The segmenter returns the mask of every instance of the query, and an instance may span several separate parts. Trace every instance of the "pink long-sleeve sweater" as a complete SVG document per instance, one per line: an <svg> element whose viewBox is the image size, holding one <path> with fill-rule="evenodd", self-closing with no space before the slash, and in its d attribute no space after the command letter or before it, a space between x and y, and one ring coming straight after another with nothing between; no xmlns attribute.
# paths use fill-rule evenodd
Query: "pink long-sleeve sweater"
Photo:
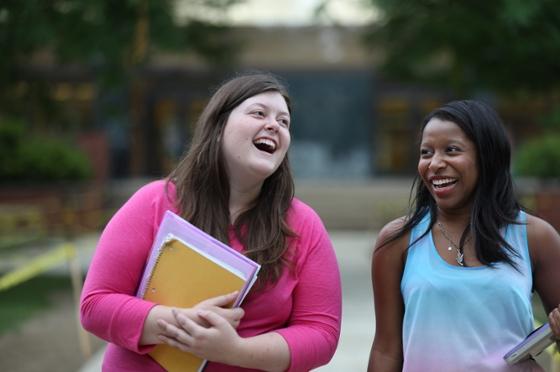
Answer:
<svg viewBox="0 0 560 372"><path fill-rule="evenodd" d="M148 354L152 347L139 345L144 321L149 311L156 304L134 297L156 232L166 210L178 212L175 206L175 189L172 183L167 184L163 181L155 181L143 187L133 195L113 217L102 234L86 278L81 299L81 321L85 329L109 342L103 361L103 371L164 371ZM307 371L327 363L334 354L340 333L341 313L341 291L339 270L333 248L326 231L318 215L301 201L294 199L287 217L288 223L297 236L290 248L294 269L286 269L275 284L260 291L252 291L246 298L242 306L246 313L237 330L240 336L247 337L274 331L284 337L290 349L290 371ZM249 371L246 369L209 362L204 372L229 371ZM236 250L243 251L242 245L231 232L230 245Z"/></svg>

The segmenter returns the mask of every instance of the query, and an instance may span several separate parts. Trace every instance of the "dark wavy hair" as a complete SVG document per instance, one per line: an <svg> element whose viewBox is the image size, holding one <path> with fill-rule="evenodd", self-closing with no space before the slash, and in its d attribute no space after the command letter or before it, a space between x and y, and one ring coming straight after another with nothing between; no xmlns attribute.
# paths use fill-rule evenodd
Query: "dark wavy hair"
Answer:
<svg viewBox="0 0 560 372"><path fill-rule="evenodd" d="M478 178L477 185L474 191L470 223L461 237L460 244L464 244L469 228L474 236L476 255L479 261L485 265L492 266L499 262L505 262L516 267L513 257L519 254L509 245L502 236L500 229L509 224L518 224L517 217L521 207L515 196L510 168L511 158L511 145L502 121L494 109L484 102L473 100L460 100L450 102L428 114L424 119L420 132L420 137L429 121L434 118L455 123L475 145L477 156ZM410 209L405 224L387 240L384 245L403 236L420 222L426 213L430 213L431 222L429 227L412 245L430 231L437 218L437 204L418 174L416 175L411 191Z"/></svg>
<svg viewBox="0 0 560 372"><path fill-rule="evenodd" d="M246 99L265 92L278 92L283 96L291 114L291 103L286 89L277 78L270 74L262 73L237 76L221 85L211 98L198 119L190 147L178 164L168 177L168 182L175 183L177 206L182 216L191 223L223 242L228 243L229 239L228 232L230 224L229 204L230 186L221 147L221 139L230 113ZM245 248L244 254L262 265L259 275L259 285L269 282L275 282L280 276L283 266L289 262L286 253L289 237L294 236L285 219L294 195L294 183L287 154L276 171L264 181L261 191L251 207L240 215L234 223L234 232Z"/></svg>

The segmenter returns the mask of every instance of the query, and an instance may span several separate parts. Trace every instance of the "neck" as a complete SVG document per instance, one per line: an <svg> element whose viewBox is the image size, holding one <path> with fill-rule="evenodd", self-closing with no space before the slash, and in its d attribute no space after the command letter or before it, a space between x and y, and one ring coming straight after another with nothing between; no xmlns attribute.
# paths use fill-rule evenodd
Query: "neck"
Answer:
<svg viewBox="0 0 560 372"><path fill-rule="evenodd" d="M437 220L442 223L452 225L458 225L465 226L470 223L471 215L471 209L460 211L445 211L438 208L437 215Z"/></svg>
<svg viewBox="0 0 560 372"><path fill-rule="evenodd" d="M470 224L470 211L467 213L451 213L438 210L438 214L436 223L445 238L454 246L459 250L461 238ZM467 243L471 236L470 231L467 236L467 240L463 243Z"/></svg>
<svg viewBox="0 0 560 372"><path fill-rule="evenodd" d="M230 191L229 209L230 215L230 222L234 223L238 216L242 213L247 210L256 199L262 187L262 183L256 185L252 185L241 187L237 186L231 186Z"/></svg>

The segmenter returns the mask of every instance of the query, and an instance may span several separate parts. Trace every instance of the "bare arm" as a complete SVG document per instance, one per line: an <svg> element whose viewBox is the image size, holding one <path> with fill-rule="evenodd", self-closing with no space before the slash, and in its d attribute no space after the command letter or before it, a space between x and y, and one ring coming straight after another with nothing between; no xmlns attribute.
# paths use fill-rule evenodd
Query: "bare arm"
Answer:
<svg viewBox="0 0 560 372"><path fill-rule="evenodd" d="M560 243L560 236L556 230L547 222L539 218L532 216L528 216L527 225L528 242L533 266L533 273L534 287L541 299L546 312L549 316L549 322L557 340L560 340L560 284Z"/></svg>
<svg viewBox="0 0 560 372"><path fill-rule="evenodd" d="M400 285L404 264L404 257L407 247L408 235L383 246L390 234L401 226L403 220L396 220L385 226L381 231L378 237L372 260L371 274L374 297L376 324L376 331L369 358L368 372L396 372L402 370L403 357L402 342L402 324L404 312L404 306L400 289Z"/></svg>

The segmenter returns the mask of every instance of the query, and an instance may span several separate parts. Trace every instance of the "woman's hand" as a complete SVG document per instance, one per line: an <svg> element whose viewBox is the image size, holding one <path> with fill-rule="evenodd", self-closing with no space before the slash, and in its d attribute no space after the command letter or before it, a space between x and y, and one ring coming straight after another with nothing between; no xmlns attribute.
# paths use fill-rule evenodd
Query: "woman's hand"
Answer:
<svg viewBox="0 0 560 372"><path fill-rule="evenodd" d="M201 302L193 307L195 318L191 317L192 320L194 320L201 325L208 326L207 322L197 316L197 310L206 310L211 311L219 315L230 323L233 328L237 328L244 314L244 310L240 308L225 308L234 302L238 295L237 291L226 295L218 296Z"/></svg>
<svg viewBox="0 0 560 372"><path fill-rule="evenodd" d="M238 292L234 292L232 293L215 297L209 299L201 302L191 308L173 308L173 310L180 314L189 318L200 325L205 327L209 326L207 322L197 314L199 310L205 310L214 312L228 321L233 328L237 328L244 314L244 310L240 308L228 308L224 307L233 303L237 297ZM176 315L173 320L168 319L164 319L167 323L171 323L178 325Z"/></svg>
<svg viewBox="0 0 560 372"><path fill-rule="evenodd" d="M158 320L158 325L162 331L159 337L161 341L182 351L191 353L207 360L229 364L235 364L234 358L237 350L241 347L243 340L237 333L230 322L219 314L210 310L195 310L197 317L203 320L206 325L202 325L181 312L174 309L173 314L179 326L176 326L163 320Z"/></svg>
<svg viewBox="0 0 560 372"><path fill-rule="evenodd" d="M549 323L552 331L557 341L560 341L560 304L559 306L555 308L550 312L548 317L549 319Z"/></svg>
<svg viewBox="0 0 560 372"><path fill-rule="evenodd" d="M161 333L160 321L166 324L172 324L177 327L180 327L176 317L173 312L174 311L188 318L202 326L207 327L209 326L206 320L198 315L198 311L203 310L212 311L218 314L228 322L233 328L237 328L244 314L243 308L225 308L233 303L238 296L238 292L234 292L226 295L219 296L203 301L191 308L173 308L166 306L158 305L153 307L146 318L140 342L141 345L157 344L162 342L160 337Z"/></svg>

